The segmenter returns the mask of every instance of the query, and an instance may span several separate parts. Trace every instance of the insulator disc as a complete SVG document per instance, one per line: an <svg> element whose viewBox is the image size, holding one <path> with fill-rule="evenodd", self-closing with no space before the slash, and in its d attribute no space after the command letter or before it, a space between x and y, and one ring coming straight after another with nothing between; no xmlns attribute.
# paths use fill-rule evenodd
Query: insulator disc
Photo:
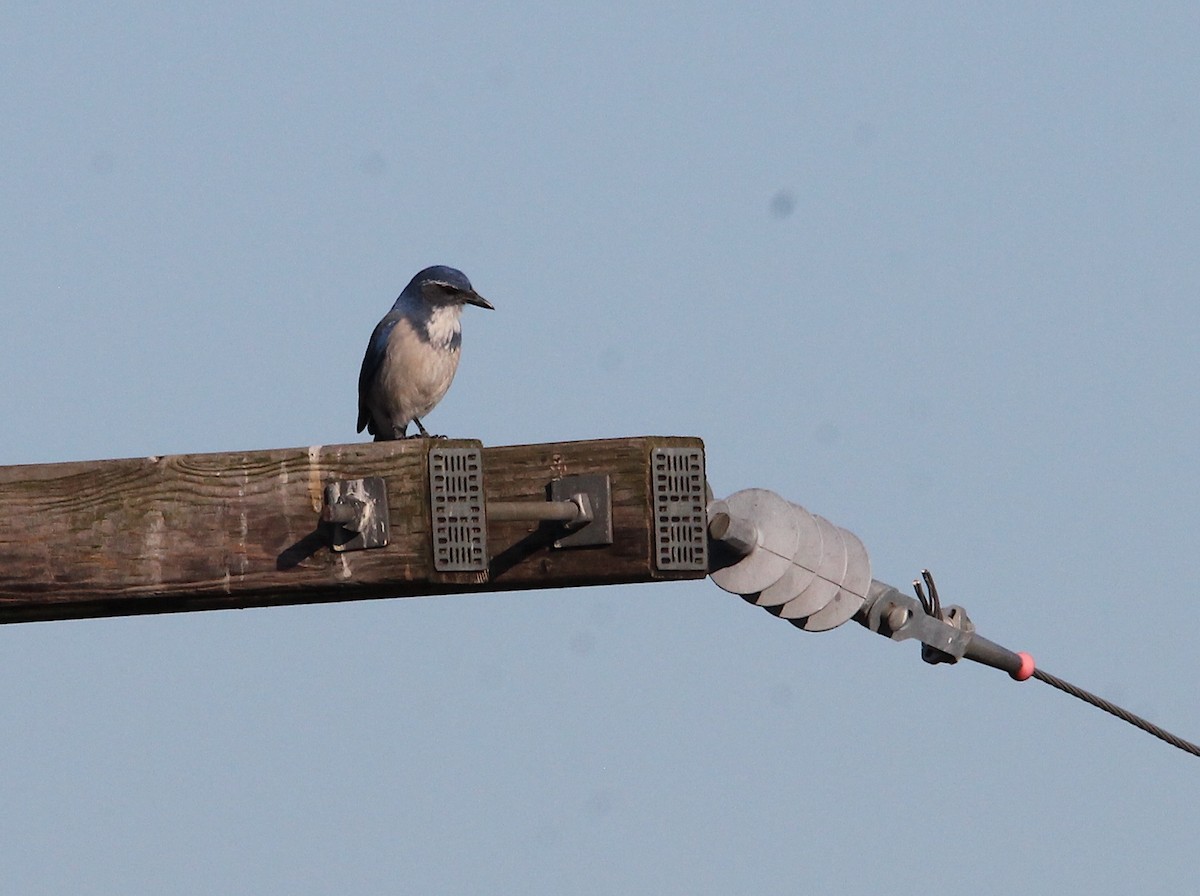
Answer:
<svg viewBox="0 0 1200 896"><path fill-rule="evenodd" d="M863 605L871 582L869 556L861 542L854 534L846 530L841 530L847 551L847 570L835 598L825 606L797 624L807 631L825 631L837 627L850 620Z"/></svg>
<svg viewBox="0 0 1200 896"><path fill-rule="evenodd" d="M842 530L822 517L814 515L823 536L821 557L813 580L797 597L785 604L779 614L781 618L796 619L810 616L835 600L846 571L847 554Z"/></svg>
<svg viewBox="0 0 1200 896"><path fill-rule="evenodd" d="M842 584L842 590L853 596L865 601L869 591L871 582L871 567L869 555L865 547L857 536L843 528L842 532L846 542L848 558L846 575Z"/></svg>
<svg viewBox="0 0 1200 896"><path fill-rule="evenodd" d="M800 541L801 519L794 506L771 491L763 489L747 489L735 493L724 500L730 514L751 521L759 532L758 544L751 552L731 565L714 571L710 575L715 584L729 592L745 596L760 592L774 583L786 573Z"/></svg>
<svg viewBox="0 0 1200 896"><path fill-rule="evenodd" d="M800 595L816 577L816 568L822 555L822 538L821 529L813 515L798 505L794 505L800 536L799 543L791 564L780 579L757 594L752 596L755 603L761 607L782 605Z"/></svg>

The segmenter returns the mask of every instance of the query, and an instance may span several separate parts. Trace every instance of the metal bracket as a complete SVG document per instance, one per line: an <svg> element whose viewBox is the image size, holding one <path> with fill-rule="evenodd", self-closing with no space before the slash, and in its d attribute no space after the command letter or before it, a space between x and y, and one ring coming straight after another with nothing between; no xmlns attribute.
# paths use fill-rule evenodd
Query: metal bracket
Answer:
<svg viewBox="0 0 1200 896"><path fill-rule="evenodd" d="M613 533L611 515L611 486L608 474L577 474L553 480L548 485L548 501L488 501L486 513L489 521L533 521L559 523L568 532L552 542L555 548L570 548L613 544Z"/></svg>
<svg viewBox="0 0 1200 896"><path fill-rule="evenodd" d="M576 474L552 480L549 486L549 503L569 501L586 510L587 518L577 522L564 523L569 532L554 542L554 548L570 548L613 544L613 537L610 478L607 474Z"/></svg>
<svg viewBox="0 0 1200 896"><path fill-rule="evenodd" d="M369 477L361 479L333 481L325 486L321 520L330 526L332 550L339 552L353 551L387 546L389 537L389 522L385 479L378 477Z"/></svg>

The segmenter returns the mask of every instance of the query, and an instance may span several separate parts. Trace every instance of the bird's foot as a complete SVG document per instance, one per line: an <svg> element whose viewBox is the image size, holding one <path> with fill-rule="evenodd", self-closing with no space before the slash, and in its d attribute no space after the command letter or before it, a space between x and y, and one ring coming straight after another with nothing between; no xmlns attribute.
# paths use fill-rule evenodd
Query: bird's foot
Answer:
<svg viewBox="0 0 1200 896"><path fill-rule="evenodd" d="M419 419L414 418L412 422L417 426L419 433L411 436L406 435L405 438L417 438L440 439L446 439L448 436L436 434L430 434L425 428Z"/></svg>

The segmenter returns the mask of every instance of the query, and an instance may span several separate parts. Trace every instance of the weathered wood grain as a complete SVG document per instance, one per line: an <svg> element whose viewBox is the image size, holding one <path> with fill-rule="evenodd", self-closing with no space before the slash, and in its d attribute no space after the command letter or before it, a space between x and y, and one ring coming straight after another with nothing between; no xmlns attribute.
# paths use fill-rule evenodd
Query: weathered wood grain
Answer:
<svg viewBox="0 0 1200 896"><path fill-rule="evenodd" d="M653 565L649 467L651 450L659 446L703 447L698 438L642 437L638 438L483 448L484 484L487 500L544 500L548 481L571 473L608 472L613 486L614 545L570 550L552 550L553 529L532 522L493 523L489 530L490 569L484 574L438 573L432 566L426 441L416 440L231 453L184 455L45 465L0 467L0 622L8 622L271 605L475 591L506 590L703 577L703 572L660 573ZM391 537L388 547L335 554L318 519L328 481L381 475L387 483ZM438 441L441 446L480 446L476 441Z"/></svg>

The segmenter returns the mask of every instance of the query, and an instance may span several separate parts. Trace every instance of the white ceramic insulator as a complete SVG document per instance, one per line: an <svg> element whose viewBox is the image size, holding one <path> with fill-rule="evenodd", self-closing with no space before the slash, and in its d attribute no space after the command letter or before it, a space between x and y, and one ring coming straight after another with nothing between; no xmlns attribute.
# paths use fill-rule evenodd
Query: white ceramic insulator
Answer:
<svg viewBox="0 0 1200 896"><path fill-rule="evenodd" d="M787 619L805 618L822 609L835 599L846 571L847 555L843 531L823 517L814 515L823 536L821 556L817 564L813 581L795 598L784 605L779 615Z"/></svg>
<svg viewBox="0 0 1200 896"><path fill-rule="evenodd" d="M768 489L747 489L736 493L710 507L710 512L727 513L731 519L729 531L745 532L747 524L757 531L757 542L750 551L731 564L711 572L710 576L717 585L728 592L741 595L755 594L779 580L787 570L797 549L800 531L795 507Z"/></svg>
<svg viewBox="0 0 1200 896"><path fill-rule="evenodd" d="M800 537L799 543L791 564L780 579L757 594L753 596L753 602L760 606L771 607L784 605L800 595L814 580L822 551L822 531L815 517L802 507L795 505Z"/></svg>
<svg viewBox="0 0 1200 896"><path fill-rule="evenodd" d="M864 604L871 580L869 556L861 542L854 534L846 530L840 530L843 536L847 558L846 569L834 598L823 607L805 618L801 627L807 631L825 631L839 626L850 620Z"/></svg>

